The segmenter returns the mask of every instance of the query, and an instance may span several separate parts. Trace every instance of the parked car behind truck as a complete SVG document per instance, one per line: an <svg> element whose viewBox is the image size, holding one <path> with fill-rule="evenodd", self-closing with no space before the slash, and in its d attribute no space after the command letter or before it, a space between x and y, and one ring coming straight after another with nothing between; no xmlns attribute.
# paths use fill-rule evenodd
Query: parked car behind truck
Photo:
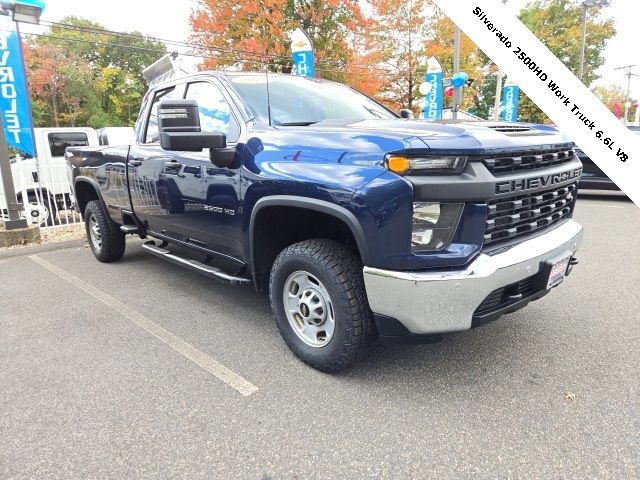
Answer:
<svg viewBox="0 0 640 480"><path fill-rule="evenodd" d="M281 75L205 72L158 83L147 92L137 124L135 143L121 147L67 148L69 169L79 211L83 213L91 249L100 262L114 262L124 255L126 233L148 239L143 248L154 255L224 282L268 292L277 326L289 348L303 361L320 370L334 372L349 366L372 338L408 342L433 341L445 334L475 327L523 307L554 289L570 272L584 232L572 218L581 166L570 144L552 128L540 125L459 123L447 124L402 119L385 107L347 87L332 82ZM174 246L186 247L190 254L175 254Z"/></svg>
<svg viewBox="0 0 640 480"><path fill-rule="evenodd" d="M583 164L584 171L580 181L580 188L584 190L597 190L620 191L620 189L580 148L576 148L575 150L578 157ZM629 129L636 134L640 136L640 126L630 126Z"/></svg>

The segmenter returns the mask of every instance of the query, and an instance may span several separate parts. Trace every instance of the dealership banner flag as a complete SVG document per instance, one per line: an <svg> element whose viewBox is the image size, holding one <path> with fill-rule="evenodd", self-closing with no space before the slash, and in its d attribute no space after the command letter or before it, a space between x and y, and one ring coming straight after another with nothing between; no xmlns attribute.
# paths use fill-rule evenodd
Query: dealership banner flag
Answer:
<svg viewBox="0 0 640 480"><path fill-rule="evenodd" d="M420 87L420 91L424 96L423 118L434 121L442 118L443 106L443 71L440 63L436 58L430 57L427 62L427 71L425 74L425 82Z"/></svg>
<svg viewBox="0 0 640 480"><path fill-rule="evenodd" d="M609 111L602 103L535 35L498 0L459 0L455 3L448 0L434 0L438 7L457 24L500 69L532 99L572 141L576 143L636 204L640 205L640 137L632 132Z"/></svg>
<svg viewBox="0 0 640 480"><path fill-rule="evenodd" d="M508 79L503 88L502 99L502 120L508 122L517 122L518 116L519 87L509 80Z"/></svg>
<svg viewBox="0 0 640 480"><path fill-rule="evenodd" d="M291 43L293 62L293 69L292 73L297 76L310 77L314 77L315 75L314 57L312 43L305 31L298 27L291 35Z"/></svg>
<svg viewBox="0 0 640 480"><path fill-rule="evenodd" d="M20 150L32 157L36 155L31 120L31 113L20 42L17 32L2 30L0 34L0 110L5 131L7 142L10 146Z"/></svg>

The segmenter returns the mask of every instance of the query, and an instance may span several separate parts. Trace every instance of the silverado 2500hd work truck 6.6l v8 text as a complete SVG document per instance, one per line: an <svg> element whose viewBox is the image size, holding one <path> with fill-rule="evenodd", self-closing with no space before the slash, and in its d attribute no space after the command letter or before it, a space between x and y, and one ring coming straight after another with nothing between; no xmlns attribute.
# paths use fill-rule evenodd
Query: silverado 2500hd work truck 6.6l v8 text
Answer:
<svg viewBox="0 0 640 480"><path fill-rule="evenodd" d="M428 341L486 323L544 296L569 273L584 232L572 218L581 166L572 146L550 126L497 123L436 123L402 118L362 94L338 83L283 75L205 72L154 84L144 99L136 129L135 143L127 147L67 148L67 159L77 207L84 216L91 250L102 263L118 260L124 254L126 233L154 239L142 245L150 253L231 284L252 286L269 294L275 320L287 345L303 361L320 370L334 372L350 364L371 338L411 342Z"/></svg>

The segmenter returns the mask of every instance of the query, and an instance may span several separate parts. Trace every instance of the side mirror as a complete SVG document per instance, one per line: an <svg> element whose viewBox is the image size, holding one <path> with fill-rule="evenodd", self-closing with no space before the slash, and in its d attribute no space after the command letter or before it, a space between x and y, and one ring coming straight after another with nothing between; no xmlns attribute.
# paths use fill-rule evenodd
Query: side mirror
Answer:
<svg viewBox="0 0 640 480"><path fill-rule="evenodd" d="M188 151L201 152L204 148L217 149L226 148L226 138L224 134L216 132L201 132L197 101L193 100L166 100L161 102L158 107L158 128L161 146L164 150L175 151Z"/></svg>
<svg viewBox="0 0 640 480"><path fill-rule="evenodd" d="M399 113L401 118L408 119L413 119L414 117L412 110L408 109L400 109Z"/></svg>

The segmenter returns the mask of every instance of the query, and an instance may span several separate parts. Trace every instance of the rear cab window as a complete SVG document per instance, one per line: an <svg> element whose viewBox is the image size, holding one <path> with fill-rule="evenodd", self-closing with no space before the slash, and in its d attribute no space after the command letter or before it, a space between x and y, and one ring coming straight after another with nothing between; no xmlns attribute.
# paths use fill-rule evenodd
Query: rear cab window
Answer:
<svg viewBox="0 0 640 480"><path fill-rule="evenodd" d="M50 152L52 157L63 157L65 154L66 147L85 147L89 145L88 137L87 134L80 132L57 132L53 133L49 133L47 136Z"/></svg>

